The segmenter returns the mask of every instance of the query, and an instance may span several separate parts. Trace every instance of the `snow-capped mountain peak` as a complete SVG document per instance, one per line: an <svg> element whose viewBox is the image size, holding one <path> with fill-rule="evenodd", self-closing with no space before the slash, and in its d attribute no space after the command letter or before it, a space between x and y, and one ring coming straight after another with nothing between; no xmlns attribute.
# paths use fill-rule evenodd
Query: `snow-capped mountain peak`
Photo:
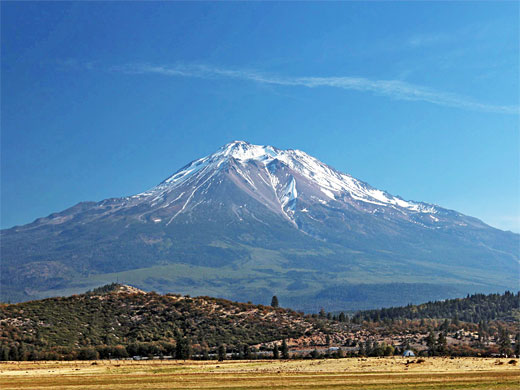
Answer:
<svg viewBox="0 0 520 390"><path fill-rule="evenodd" d="M439 291L446 288L446 280L458 285L497 287L498 280L503 280L504 289L515 285L518 268L518 235L493 229L475 218L428 204L407 201L377 189L298 150L287 150L235 141L220 148L214 153L190 163L147 192L135 196L80 203L73 207L37 220L31 224L6 230L2 235L2 286L11 286L11 291L39 291L53 285L56 291L78 285L77 281L95 275L89 283L99 282L99 276L112 280L115 272L147 275L143 280L149 290L161 288L173 292L181 286L199 286L198 295L214 290L220 296L226 296L234 287L232 298L250 299L270 291L273 283L286 286L288 297L298 292L302 303L317 299L328 302L344 290L349 297L353 282L385 281L395 288L396 296L402 296L402 286L395 281L414 281L413 293L436 280ZM382 286L374 283L367 291L377 290ZM324 290L315 290L318 285L327 286Z"/></svg>
<svg viewBox="0 0 520 390"><path fill-rule="evenodd" d="M182 185L189 182L198 187L202 185L211 186L211 180L219 172L228 167L230 162L237 163L243 167L235 167L236 173L256 190L258 186L253 184L260 179L270 184L273 190L278 196L282 210L289 203L287 191L295 195L299 180L305 181L324 197L318 199L323 204L333 201L338 201L346 196L355 202L361 202L377 206L392 207L413 212L428 213L436 213L436 206L417 202L407 201L377 189L345 173L340 172L302 151L291 149L283 150L267 145L256 145L243 141L234 141L221 147L214 153L194 161L182 168L159 185L135 197L152 196L157 197L158 194L172 191ZM280 184L280 179L273 176L272 168L274 163L282 164L293 173L291 181L284 184L285 188L290 188L295 190L284 190L275 187ZM262 169L260 174L252 175L249 169L243 168L252 162ZM293 201L290 207L294 207Z"/></svg>
<svg viewBox="0 0 520 390"><path fill-rule="evenodd" d="M266 158L273 157L277 156L278 150L271 146L254 145L244 141L234 141L225 145L216 153L213 156L231 157L237 160L245 161L250 160L262 160Z"/></svg>

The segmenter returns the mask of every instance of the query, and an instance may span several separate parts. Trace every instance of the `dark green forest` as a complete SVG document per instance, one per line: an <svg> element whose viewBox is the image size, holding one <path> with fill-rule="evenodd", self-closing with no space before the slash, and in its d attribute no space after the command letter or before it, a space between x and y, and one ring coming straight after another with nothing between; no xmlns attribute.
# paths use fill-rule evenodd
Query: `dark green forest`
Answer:
<svg viewBox="0 0 520 390"><path fill-rule="evenodd" d="M520 320L520 292L514 293L507 291L503 294L479 294L469 295L465 298L431 302L418 305L410 305L403 307L395 307L372 310L361 311L355 314L354 321L378 321L388 319L455 319L460 321L477 323L494 320L512 321L516 321Z"/></svg>

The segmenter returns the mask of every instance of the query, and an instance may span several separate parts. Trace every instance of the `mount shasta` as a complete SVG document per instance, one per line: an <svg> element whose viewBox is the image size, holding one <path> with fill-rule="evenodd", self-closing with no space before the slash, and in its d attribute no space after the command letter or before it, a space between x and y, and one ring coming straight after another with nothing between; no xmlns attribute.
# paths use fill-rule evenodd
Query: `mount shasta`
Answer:
<svg viewBox="0 0 520 390"><path fill-rule="evenodd" d="M17 301L78 292L114 281L128 283L143 289L198 295L208 295L267 304L272 295L277 295L283 305L306 310L342 310L406 304L476 292L492 292L518 288L520 235L495 229L475 218L431 204L403 200L338 171L299 150L285 150L236 141L222 147L212 155L193 161L152 189L133 196L78 204L62 212L2 231L1 299Z"/></svg>

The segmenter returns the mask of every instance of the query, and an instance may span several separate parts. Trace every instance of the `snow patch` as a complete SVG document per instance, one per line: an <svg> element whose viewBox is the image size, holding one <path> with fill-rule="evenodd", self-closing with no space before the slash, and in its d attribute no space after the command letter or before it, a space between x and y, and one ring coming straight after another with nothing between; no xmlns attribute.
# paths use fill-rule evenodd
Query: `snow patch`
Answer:
<svg viewBox="0 0 520 390"><path fill-rule="evenodd" d="M335 200L335 198L334 194L330 191L324 188L320 188L321 191L330 198L334 200Z"/></svg>
<svg viewBox="0 0 520 390"><path fill-rule="evenodd" d="M290 181L285 188L283 194L281 198L281 203L283 208L284 208L288 205L291 210L294 210L296 202L295 201L297 197L296 181L295 180L293 176Z"/></svg>

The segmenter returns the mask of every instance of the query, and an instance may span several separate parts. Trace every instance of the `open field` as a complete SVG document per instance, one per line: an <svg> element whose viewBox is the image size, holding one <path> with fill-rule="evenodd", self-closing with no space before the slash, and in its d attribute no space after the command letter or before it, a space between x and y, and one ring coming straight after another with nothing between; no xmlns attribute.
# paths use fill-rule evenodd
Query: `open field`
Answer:
<svg viewBox="0 0 520 390"><path fill-rule="evenodd" d="M392 357L386 358L272 361L227 361L223 362L205 361L94 361L46 362L0 362L0 386L3 390L14 389L228 389L264 389L268 388L285 389L512 389L518 389L520 384L520 368L515 364L509 364L511 359L457 358L426 358L424 362L417 363L417 359Z"/></svg>

